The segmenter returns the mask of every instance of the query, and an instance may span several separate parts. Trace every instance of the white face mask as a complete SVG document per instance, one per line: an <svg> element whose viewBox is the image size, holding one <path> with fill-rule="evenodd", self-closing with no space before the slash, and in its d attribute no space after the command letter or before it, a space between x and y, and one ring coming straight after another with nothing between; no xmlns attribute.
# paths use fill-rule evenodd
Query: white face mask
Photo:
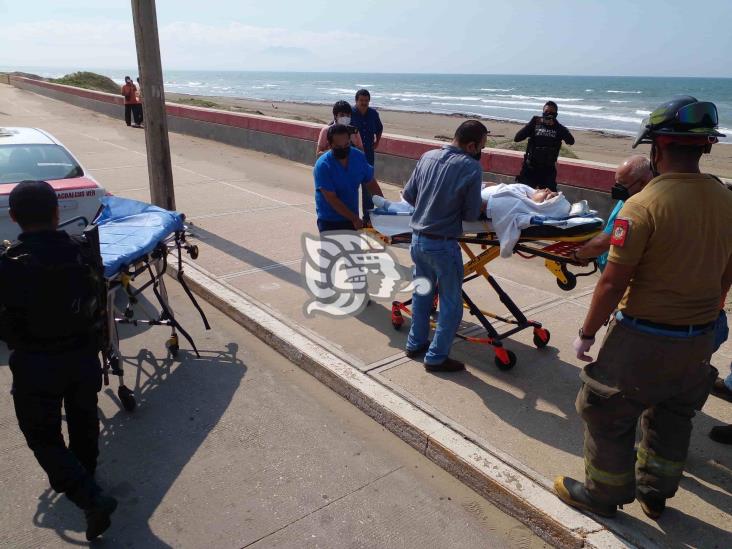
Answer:
<svg viewBox="0 0 732 549"><path fill-rule="evenodd" d="M351 116L338 116L336 120L337 124L348 125L350 125L351 120Z"/></svg>

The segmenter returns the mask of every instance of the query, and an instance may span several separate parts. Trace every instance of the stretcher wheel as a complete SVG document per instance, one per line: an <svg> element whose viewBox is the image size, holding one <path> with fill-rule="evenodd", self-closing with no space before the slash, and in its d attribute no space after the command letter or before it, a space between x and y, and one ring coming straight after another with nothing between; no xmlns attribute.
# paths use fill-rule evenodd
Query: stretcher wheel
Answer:
<svg viewBox="0 0 732 549"><path fill-rule="evenodd" d="M131 412L135 410L136 406L136 401L132 392L127 386L121 385L118 389L118 396L121 402L123 407L126 411Z"/></svg>
<svg viewBox="0 0 732 549"><path fill-rule="evenodd" d="M197 245L192 245L187 249L188 253L191 258L191 259L196 260L199 256L199 249Z"/></svg>
<svg viewBox="0 0 732 549"><path fill-rule="evenodd" d="M391 320L393 328L398 331L400 330L404 323L404 319L400 311L396 305L392 305Z"/></svg>
<svg viewBox="0 0 732 549"><path fill-rule="evenodd" d="M166 341L165 345L168 351L173 358L176 358L179 350L179 343L177 335L173 335Z"/></svg>
<svg viewBox="0 0 732 549"><path fill-rule="evenodd" d="M515 354L511 351L507 350L503 348L495 348L496 355L494 360L496 365L500 370L505 371L512 369L517 363L517 358Z"/></svg>
<svg viewBox="0 0 732 549"><path fill-rule="evenodd" d="M543 328L535 328L533 335L533 342L536 347L540 349L546 347L550 340L551 335L549 331Z"/></svg>
<svg viewBox="0 0 732 549"><path fill-rule="evenodd" d="M575 288L577 284L576 276L572 273L563 268L562 270L567 280L566 283L557 278L556 280L557 284L561 289L565 291L569 291Z"/></svg>

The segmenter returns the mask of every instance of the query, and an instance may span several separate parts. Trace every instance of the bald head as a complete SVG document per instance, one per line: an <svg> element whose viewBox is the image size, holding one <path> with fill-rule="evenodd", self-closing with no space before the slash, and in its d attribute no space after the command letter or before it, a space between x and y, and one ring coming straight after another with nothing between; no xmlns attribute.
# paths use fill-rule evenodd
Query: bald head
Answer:
<svg viewBox="0 0 732 549"><path fill-rule="evenodd" d="M653 177L650 161L647 157L639 155L634 155L625 160L617 169L615 178L617 183L622 184L632 195L640 191Z"/></svg>

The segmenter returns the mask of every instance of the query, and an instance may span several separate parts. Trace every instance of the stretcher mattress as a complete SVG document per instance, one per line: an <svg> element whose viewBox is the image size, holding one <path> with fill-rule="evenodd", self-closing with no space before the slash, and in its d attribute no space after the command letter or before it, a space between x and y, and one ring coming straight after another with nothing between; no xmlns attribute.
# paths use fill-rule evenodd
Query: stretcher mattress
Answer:
<svg viewBox="0 0 732 549"><path fill-rule="evenodd" d="M126 265L131 265L153 251L158 244L177 231L184 230L184 216L177 212L169 211L153 205L125 198L109 196L101 198L102 210L96 221L99 228L100 245L106 278L111 279L118 275Z"/></svg>
<svg viewBox="0 0 732 549"><path fill-rule="evenodd" d="M574 236L594 232L601 228L604 222L601 218L590 216L584 217L571 217L563 219L556 219L536 217L531 220L532 225L522 231L522 237L539 238L555 238L563 236ZM409 233L412 231L410 224L412 217L411 213L403 212L396 213L388 212L381 212L377 209L372 211L370 217L373 228L381 234L388 237ZM463 234L470 235L495 232L489 219L472 222L463 222Z"/></svg>

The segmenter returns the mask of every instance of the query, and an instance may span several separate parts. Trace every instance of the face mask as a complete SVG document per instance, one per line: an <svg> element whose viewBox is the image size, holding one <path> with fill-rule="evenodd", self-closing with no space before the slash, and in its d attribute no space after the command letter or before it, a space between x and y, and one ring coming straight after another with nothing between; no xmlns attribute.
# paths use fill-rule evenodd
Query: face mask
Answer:
<svg viewBox="0 0 732 549"><path fill-rule="evenodd" d="M351 120L351 116L340 116L336 118L336 124L347 125L345 126L350 125Z"/></svg>
<svg viewBox="0 0 732 549"><path fill-rule="evenodd" d="M348 147L335 147L331 149L335 158L341 160L347 158L349 154L350 150L350 146L346 146Z"/></svg>
<svg viewBox="0 0 732 549"><path fill-rule="evenodd" d="M613 200L627 201L631 197L628 189L619 183L615 183L611 189L611 196Z"/></svg>

